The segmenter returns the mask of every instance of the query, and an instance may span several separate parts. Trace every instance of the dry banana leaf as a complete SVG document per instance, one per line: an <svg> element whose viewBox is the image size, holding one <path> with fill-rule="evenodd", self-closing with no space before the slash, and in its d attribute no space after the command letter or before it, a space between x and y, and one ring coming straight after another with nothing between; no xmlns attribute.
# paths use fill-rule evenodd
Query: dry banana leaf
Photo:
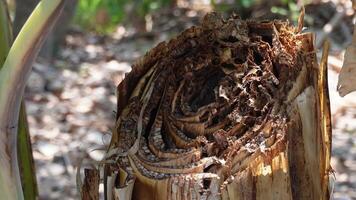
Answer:
<svg viewBox="0 0 356 200"><path fill-rule="evenodd" d="M118 88L118 101L117 120L111 143L105 161L104 174L105 194L107 199L130 200L221 199L328 199L328 184L331 137L329 104L326 75L326 49L321 66L317 64L314 45L314 35L310 33L300 33L300 25L296 28L284 21L273 21L267 22L245 21L234 15L228 19L223 19L218 13L209 13L203 20L201 26L191 27L169 42L163 42L149 52L133 66L132 70Z"/></svg>
<svg viewBox="0 0 356 200"><path fill-rule="evenodd" d="M339 75L339 79L337 89L339 93L342 97L356 90L356 34L355 29L356 31L356 25L354 28L354 32L352 41L351 45L347 48L344 57L344 62L341 70Z"/></svg>

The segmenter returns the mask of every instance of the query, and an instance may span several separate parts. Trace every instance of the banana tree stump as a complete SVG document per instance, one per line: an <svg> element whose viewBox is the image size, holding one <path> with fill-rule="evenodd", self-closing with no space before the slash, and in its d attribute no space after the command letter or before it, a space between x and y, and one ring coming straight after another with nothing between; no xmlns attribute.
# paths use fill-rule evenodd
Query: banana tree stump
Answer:
<svg viewBox="0 0 356 200"><path fill-rule="evenodd" d="M118 87L118 102L116 126L103 164L104 174L105 195L107 199L130 200L224 199L229 200L246 199L281 200L296 199L329 199L329 183L331 136L329 102L327 83L327 45L321 64L317 63L314 42L314 34L301 32L302 23L297 28L284 21L257 22L252 20L243 20L234 15L225 20L217 13L209 13L204 18L201 25L189 28L168 42L162 42L134 64L132 70Z"/></svg>

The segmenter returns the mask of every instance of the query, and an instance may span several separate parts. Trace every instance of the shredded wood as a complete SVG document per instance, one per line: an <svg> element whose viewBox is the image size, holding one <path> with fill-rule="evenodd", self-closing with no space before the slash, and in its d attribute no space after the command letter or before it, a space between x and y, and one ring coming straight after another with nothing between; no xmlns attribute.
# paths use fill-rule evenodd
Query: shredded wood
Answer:
<svg viewBox="0 0 356 200"><path fill-rule="evenodd" d="M116 191L127 189L130 193L126 199L180 199L182 194L184 199L220 199L223 191L235 179L237 174L244 173L244 169L263 157L272 162L286 163L285 156L287 134L290 129L291 103L310 83L313 78L306 68L306 63L314 64L315 56L306 39L300 33L302 25L294 28L287 22L277 21L265 22L245 21L234 15L225 20L218 13L209 13L203 20L201 26L191 27L167 43L163 42L149 52L133 66L132 70L118 88L118 101L117 122L109 149L110 156L105 157L111 162L115 160L114 164L107 164L105 172L108 177L116 177L115 185Z"/></svg>

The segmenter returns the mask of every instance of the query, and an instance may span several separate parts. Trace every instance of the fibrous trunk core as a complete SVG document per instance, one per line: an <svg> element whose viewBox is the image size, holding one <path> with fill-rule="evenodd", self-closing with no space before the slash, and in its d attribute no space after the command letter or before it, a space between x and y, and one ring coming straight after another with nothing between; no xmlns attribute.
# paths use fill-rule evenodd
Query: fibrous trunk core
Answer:
<svg viewBox="0 0 356 200"><path fill-rule="evenodd" d="M191 27L167 43L163 42L149 52L133 66L132 70L118 88L118 101L117 120L111 143L106 156L105 173L106 198L112 197L120 200L133 199L141 200L198 199L326 199L328 195L328 179L330 148L330 123L328 97L325 79L325 66L317 66L312 34L301 34L299 28L295 28L287 22L277 21L263 22L245 21L236 16L224 20L218 13L210 13L204 17L201 26Z"/></svg>

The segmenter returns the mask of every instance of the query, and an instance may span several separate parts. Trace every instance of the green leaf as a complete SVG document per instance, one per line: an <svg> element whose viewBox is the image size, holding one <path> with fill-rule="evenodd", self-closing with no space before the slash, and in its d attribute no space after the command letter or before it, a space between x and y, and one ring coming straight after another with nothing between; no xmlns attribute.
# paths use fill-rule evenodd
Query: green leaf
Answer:
<svg viewBox="0 0 356 200"><path fill-rule="evenodd" d="M21 99L27 78L31 70L33 62L47 34L53 25L63 7L65 0L43 0L38 5L27 21L14 42L11 48L0 72L0 155L0 190L1 198L10 200L15 199L24 199L21 185L17 157L17 126Z"/></svg>
<svg viewBox="0 0 356 200"><path fill-rule="evenodd" d="M21 176L22 189L27 200L35 200L38 194L36 178L34 167L30 136L28 127L27 118L25 107L25 103L26 102L22 101L19 117L18 130L18 138L17 143L19 160L19 164ZM8 14L8 8L5 1L0 0L0 25L1 29L0 36L0 69L7 56L9 50L11 46L13 38L12 33L11 20Z"/></svg>
<svg viewBox="0 0 356 200"><path fill-rule="evenodd" d="M19 158L18 158L23 192L26 200L37 200L38 193L36 177L33 158L31 141L29 133L29 130L25 105L24 99L21 104L19 116L18 131L18 140L17 138L18 144L17 143L18 150L18 154Z"/></svg>
<svg viewBox="0 0 356 200"><path fill-rule="evenodd" d="M9 15L7 7L6 1L2 0L0 0L0 66L2 66L2 65L5 60L11 45L12 41L12 34L11 23L9 19Z"/></svg>

